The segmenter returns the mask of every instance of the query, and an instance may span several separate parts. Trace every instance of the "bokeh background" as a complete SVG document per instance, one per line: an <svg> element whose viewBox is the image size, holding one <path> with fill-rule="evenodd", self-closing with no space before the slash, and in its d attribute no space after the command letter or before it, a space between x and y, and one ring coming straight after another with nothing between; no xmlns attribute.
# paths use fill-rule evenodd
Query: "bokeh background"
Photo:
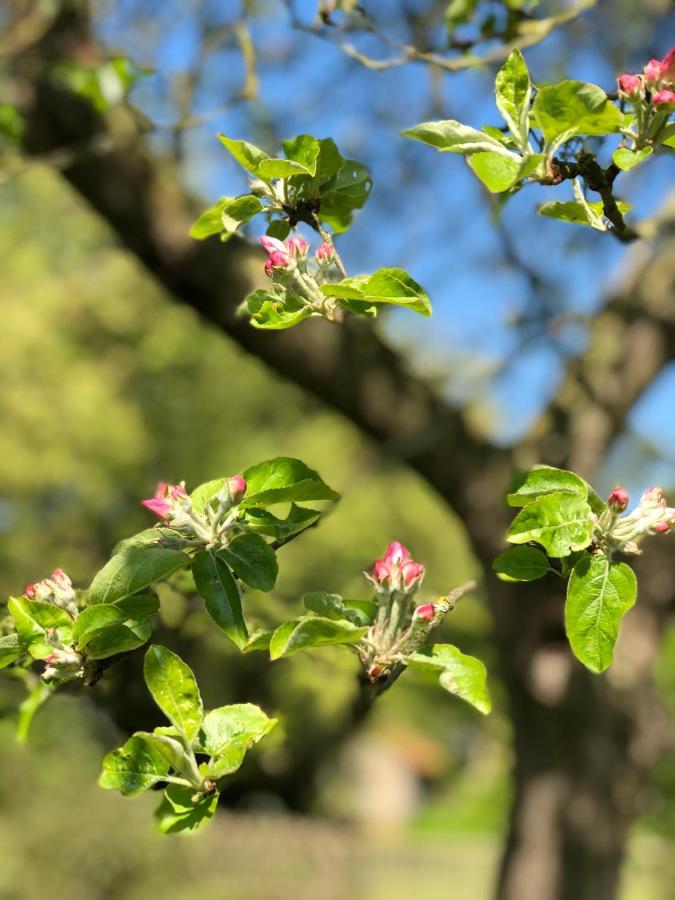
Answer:
<svg viewBox="0 0 675 900"><path fill-rule="evenodd" d="M7 676L0 683L0 898L75 900L219 897L244 900L418 897L476 900L491 897L513 797L512 721L498 662L484 572L461 520L432 486L406 464L405 454L372 440L340 414L283 378L160 287L107 224L63 179L58 165L7 156L0 168L0 598L61 565L83 587L120 537L144 528L148 517L138 504L159 479L194 484L279 454L301 457L344 496L321 526L280 552L281 577L272 595L248 594L250 618L264 626L296 611L303 592L319 588L367 592L361 573L395 537L428 566L424 592L432 597L473 576L482 583L450 616L441 636L487 662L496 709L488 720L424 682L402 678L365 719L355 715L356 671L350 656L328 648L271 664L256 655L241 657L181 590L164 585L157 637L183 655L196 671L207 706L252 699L282 722L238 772L214 822L200 836L162 838L151 830L152 795L127 801L96 788L100 760L126 733L159 722L133 658L112 669L94 691L64 691L39 712L27 747L13 743L13 715L23 687ZM658 159L621 181L638 217L661 216L661 238L627 248L605 236L534 216L534 205L551 196L542 188L523 191L499 212L460 160L399 139L400 129L428 118L453 117L477 125L497 122L491 92L495 66L447 75L413 63L376 72L344 54L340 40L384 58L391 51L368 32L315 30L316 3L100 0L92 5L93 30L101 46L151 70L131 90L129 101L155 159L171 159L170 175L204 204L245 189L245 180L214 138L217 130L273 149L280 139L302 132L333 136L344 153L369 164L375 184L371 199L339 246L350 272L400 264L426 287L434 303L433 323L394 311L377 322L380 338L404 354L412 374L426 377L486 441L509 451L538 429L568 366L589 346L589 322L611 297L647 284L651 295L672 300L673 259L667 212L673 161ZM668 2L622 0L597 6L526 53L537 82L568 74L611 88L616 74L667 52L675 23ZM605 452L593 482L603 492L618 479L636 492L656 481L675 491L675 372L666 359ZM675 897L675 743L671 735L641 790L640 814L631 827L621 900L668 900ZM441 3L364 3L383 31L399 39L439 40ZM665 722L675 706L675 630L666 618L653 671ZM258 278L261 258L243 248L235 252L246 278ZM255 50L255 68L244 63L241 22ZM446 465L463 466L449 445ZM672 560L661 561L672 580Z"/></svg>

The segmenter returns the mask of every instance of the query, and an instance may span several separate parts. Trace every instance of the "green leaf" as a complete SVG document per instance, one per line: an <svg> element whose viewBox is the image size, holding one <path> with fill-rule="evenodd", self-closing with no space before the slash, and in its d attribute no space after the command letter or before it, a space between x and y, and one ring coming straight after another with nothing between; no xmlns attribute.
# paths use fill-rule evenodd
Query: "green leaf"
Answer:
<svg viewBox="0 0 675 900"><path fill-rule="evenodd" d="M447 30L451 33L459 26L469 21L477 6L478 0L450 0L444 14L444 19Z"/></svg>
<svg viewBox="0 0 675 900"><path fill-rule="evenodd" d="M180 538L179 533L167 527L156 526L144 530L130 537L119 542L116 546L114 551L114 555L122 553L130 549L140 547L161 547L163 541L169 538Z"/></svg>
<svg viewBox="0 0 675 900"><path fill-rule="evenodd" d="M628 171L634 168L643 162L651 156L654 148L646 147L640 150L632 150L625 147L617 149L613 154L612 159L616 166L624 171Z"/></svg>
<svg viewBox="0 0 675 900"><path fill-rule="evenodd" d="M379 610L379 606L377 602L372 600L348 599L343 599L343 603L347 611L348 616L355 624L362 625L369 625L373 624Z"/></svg>
<svg viewBox="0 0 675 900"><path fill-rule="evenodd" d="M522 507L542 496L554 493L568 493L583 499L587 499L588 487L584 480L574 473L570 471L542 465L534 467L520 478L516 491L507 495L507 504L512 507Z"/></svg>
<svg viewBox="0 0 675 900"><path fill-rule="evenodd" d="M621 125L621 115L619 109L609 101L605 92L599 87L593 84L570 80L566 80L557 84L546 86L540 89L536 97L532 108L535 121L543 136L548 147L558 147L562 143L579 134L592 135L603 135L617 132Z"/></svg>
<svg viewBox="0 0 675 900"><path fill-rule="evenodd" d="M202 777L217 780L238 770L242 764L246 755L248 748L248 743L244 737L236 737L216 756L211 758L208 762L200 765L199 770Z"/></svg>
<svg viewBox="0 0 675 900"><path fill-rule="evenodd" d="M316 617L301 617L281 625L275 632L270 642L270 657L274 660L301 650L326 645L355 643L363 637L367 631L367 627L358 627L345 620L336 621L331 619Z"/></svg>
<svg viewBox="0 0 675 900"><path fill-rule="evenodd" d="M539 215L557 219L568 222L592 227L606 232L607 228L603 221L604 213L602 201L587 201L583 203L571 201L567 202L550 201L538 206ZM617 200L617 206L623 215L632 208L630 204Z"/></svg>
<svg viewBox="0 0 675 900"><path fill-rule="evenodd" d="M464 154L482 151L494 151L510 156L514 156L503 145L500 141L482 132L454 120L442 120L442 121L422 123L410 129L403 131L403 135L420 141L434 147L442 152L451 152Z"/></svg>
<svg viewBox="0 0 675 900"><path fill-rule="evenodd" d="M79 615L73 629L73 639L82 649L95 633L112 625L123 622L128 617L124 611L116 606L108 604L100 604L84 609Z"/></svg>
<svg viewBox="0 0 675 900"><path fill-rule="evenodd" d="M286 519L278 518L268 510L255 508L245 510L245 516L246 526L250 531L274 537L277 541L285 541L291 536L309 527L321 517L321 511L292 504Z"/></svg>
<svg viewBox="0 0 675 900"><path fill-rule="evenodd" d="M325 181L338 173L343 168L345 161L332 138L326 138L319 141L320 147L320 154L318 160L316 173L317 177Z"/></svg>
<svg viewBox="0 0 675 900"><path fill-rule="evenodd" d="M240 649L247 643L248 631L243 617L240 591L230 570L225 562L212 551L203 551L195 555L192 565L192 570L197 591L205 601L207 611L213 620Z"/></svg>
<svg viewBox="0 0 675 900"><path fill-rule="evenodd" d="M359 601L344 601L340 595L323 592L314 592L303 595L303 604L307 610L325 618L336 620L348 620L353 624L359 626L371 623L372 619L368 614L372 610L354 609L348 607L348 603L359 603ZM362 601L366 604L370 601Z"/></svg>
<svg viewBox="0 0 675 900"><path fill-rule="evenodd" d="M228 564L233 571L244 583L253 588L265 592L271 590L275 585L278 572L278 566L275 553L271 546L259 535L253 534L246 534L235 538L219 554Z"/></svg>
<svg viewBox="0 0 675 900"><path fill-rule="evenodd" d="M358 300L369 305L383 303L394 304L404 306L425 316L431 316L431 304L427 293L405 270L396 268L381 269L370 275L348 278L336 283L326 283L320 286L322 293L340 300Z"/></svg>
<svg viewBox="0 0 675 900"><path fill-rule="evenodd" d="M322 220L329 222L335 231L343 231L348 227L354 210L362 208L369 196L372 186L372 180L367 168L358 162L348 159L343 161L342 165L338 172L330 178L321 182L319 191L320 201L320 215Z"/></svg>
<svg viewBox="0 0 675 900"><path fill-rule="evenodd" d="M576 657L593 672L602 672L611 664L622 617L635 603L637 595L637 580L631 568L624 563L611 562L603 553L583 556L575 566L569 581L565 610L565 626L570 645Z"/></svg>
<svg viewBox="0 0 675 900"><path fill-rule="evenodd" d="M338 500L340 495L327 486L315 470L311 469L298 459L286 457L277 457L248 468L243 474L247 484L247 493L241 505L248 508L257 507L266 507L279 503L303 501Z"/></svg>
<svg viewBox="0 0 675 900"><path fill-rule="evenodd" d="M532 581L540 578L547 574L550 568L547 558L540 550L527 546L518 546L507 549L492 562L492 568L501 580L511 582Z"/></svg>
<svg viewBox="0 0 675 900"><path fill-rule="evenodd" d="M508 156L492 151L471 154L468 159L470 167L485 186L493 193L500 193L510 188L521 179L522 158L514 156Z"/></svg>
<svg viewBox="0 0 675 900"><path fill-rule="evenodd" d="M215 792L208 794L195 795L194 789L179 785L171 784L165 790L163 799L155 813L158 828L161 833L177 833L183 831L195 831L202 827L214 814L217 806L219 794ZM198 798L193 802L194 797Z"/></svg>
<svg viewBox="0 0 675 900"><path fill-rule="evenodd" d="M189 557L177 550L143 546L131 548L113 556L94 578L89 590L89 605L104 603L112 604L141 591L154 583L164 579L177 570L188 566L190 562Z"/></svg>
<svg viewBox="0 0 675 900"><path fill-rule="evenodd" d="M226 479L224 476L204 483L195 488L190 495L190 499L193 509L198 513L202 513L206 507L216 496L224 486Z"/></svg>
<svg viewBox="0 0 675 900"><path fill-rule="evenodd" d="M258 169L261 162L270 158L264 151L254 145L242 140L236 140L228 138L224 134L219 134L218 138L221 143L231 154L240 165L254 175L258 175Z"/></svg>
<svg viewBox="0 0 675 900"><path fill-rule="evenodd" d="M228 197L222 198L213 206L207 210L199 217L190 230L191 238L202 239L217 233L224 232L223 238L227 238L234 234L240 227L265 208L259 198L253 195L244 195L234 198Z"/></svg>
<svg viewBox="0 0 675 900"><path fill-rule="evenodd" d="M241 648L243 653L268 650L270 641L273 634L273 630L257 629L253 633L249 638L245 645Z"/></svg>
<svg viewBox="0 0 675 900"><path fill-rule="evenodd" d="M118 601L114 604L116 608L121 610L128 619L132 619L138 621L149 618L159 612L160 606L158 597L155 594L148 593L144 594L135 594Z"/></svg>
<svg viewBox="0 0 675 900"><path fill-rule="evenodd" d="M103 770L98 783L104 789L119 790L125 797L139 794L161 781L168 773L169 765L165 757L140 737L132 736L122 747L106 755L103 762Z"/></svg>
<svg viewBox="0 0 675 900"><path fill-rule="evenodd" d="M24 597L16 598L11 597L8 602L8 608L14 620L16 629L20 639L26 649L34 659L43 659L50 655L54 648L53 644L48 640L45 629L56 629L59 640L66 644L70 644L72 640L72 620L65 610L52 604L29 599Z"/></svg>
<svg viewBox="0 0 675 900"><path fill-rule="evenodd" d="M286 157L298 166L307 174L314 176L317 171L317 164L321 150L320 142L312 136L307 134L303 134L281 143Z"/></svg>
<svg viewBox="0 0 675 900"><path fill-rule="evenodd" d="M462 653L457 647L447 644L438 644L422 648L405 660L407 667L430 674L438 674L440 684L444 689L466 701L485 715L491 711L491 703L486 684L487 673L484 665L479 659Z"/></svg>
<svg viewBox="0 0 675 900"><path fill-rule="evenodd" d="M26 652L26 648L23 642L17 633L12 633L0 637L0 669L3 669L10 665L22 656Z"/></svg>
<svg viewBox="0 0 675 900"><path fill-rule="evenodd" d="M144 663L144 675L146 683L157 704L171 722L192 743L200 728L203 718L203 706L197 683L191 670L177 655L161 645L152 645L146 653Z"/></svg>
<svg viewBox="0 0 675 900"><path fill-rule="evenodd" d="M572 551L585 549L591 543L593 524L589 503L579 497L564 493L554 493L539 497L521 510L512 523L507 533L507 540L515 544L527 543L531 541L541 544L549 556L558 558L569 555Z"/></svg>
<svg viewBox="0 0 675 900"><path fill-rule="evenodd" d="M211 756L216 757L223 753L230 742L236 737L242 739L245 747L251 746L271 731L278 721L270 718L258 707L249 703L225 706L212 710L206 714L199 738L199 751L207 753Z"/></svg>
<svg viewBox="0 0 675 900"><path fill-rule="evenodd" d="M148 620L136 621L131 620L123 624L112 625L92 635L88 640L86 646L86 652L87 658L92 660L108 658L112 656L134 650L144 645L150 639L152 632L152 626Z"/></svg>
<svg viewBox="0 0 675 900"><path fill-rule="evenodd" d="M269 224L266 230L266 234L279 240L284 241L290 233L291 227L286 219L274 219Z"/></svg>
<svg viewBox="0 0 675 900"><path fill-rule="evenodd" d="M312 309L288 291L284 298L263 289L259 289L246 296L246 305L251 316L254 327L271 330L283 330L293 327L312 315Z"/></svg>
<svg viewBox="0 0 675 900"><path fill-rule="evenodd" d="M142 740L158 754L164 758L173 771L191 781L195 786L199 786L202 780L194 756L187 752L180 740L172 736L161 733L136 732L134 736Z"/></svg>
<svg viewBox="0 0 675 900"><path fill-rule="evenodd" d="M532 89L528 68L522 53L519 49L514 49L507 58L497 75L495 85L496 99L497 105L510 130L521 149L525 150L528 146L529 124L529 111Z"/></svg>

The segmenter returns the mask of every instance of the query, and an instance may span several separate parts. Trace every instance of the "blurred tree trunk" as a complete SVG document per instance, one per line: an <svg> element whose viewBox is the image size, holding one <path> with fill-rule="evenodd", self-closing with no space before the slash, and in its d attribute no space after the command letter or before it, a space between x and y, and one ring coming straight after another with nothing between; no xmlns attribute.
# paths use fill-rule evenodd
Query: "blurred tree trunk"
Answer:
<svg viewBox="0 0 675 900"><path fill-rule="evenodd" d="M355 425L421 474L462 518L485 572L499 549L507 514L500 502L513 470L539 462L569 466L589 477L597 470L612 440L623 430L631 406L666 362L675 356L675 319L665 286L660 293L629 292L612 300L595 326L589 350L581 360L574 361L559 395L531 436L514 450L493 447L426 384L410 376L403 361L364 323L350 322L343 328L310 321L297 330L270 335L256 331L233 314L248 277L236 263L237 243L193 242L186 237L191 204L171 163L153 157L128 114L118 113L105 119L49 78L48 63L67 54L91 52L83 3L71 3L50 34L14 67L26 99L27 151L42 155L64 147L78 150L62 175L109 223L122 242L176 299L189 305L272 368L347 416ZM608 900L615 897L628 829L638 809L651 762L659 748L662 731L649 676L667 604L673 597L672 561L663 556L652 571L640 573L640 602L625 621L615 667L606 675L594 678L572 659L564 639L561 584L505 585L490 577L487 584L502 674L508 693L513 726L516 790L509 834L499 880L499 900Z"/></svg>

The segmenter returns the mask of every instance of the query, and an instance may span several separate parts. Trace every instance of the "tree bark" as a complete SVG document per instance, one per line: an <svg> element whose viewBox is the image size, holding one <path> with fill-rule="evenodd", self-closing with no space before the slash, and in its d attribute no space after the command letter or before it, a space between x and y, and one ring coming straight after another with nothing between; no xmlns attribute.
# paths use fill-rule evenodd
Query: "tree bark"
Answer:
<svg viewBox="0 0 675 900"><path fill-rule="evenodd" d="M631 407L675 350L675 315L663 293L646 296L637 289L614 298L597 321L587 354L573 362L561 391L532 434L515 449L496 448L472 430L461 412L446 404L429 385L410 376L403 361L364 323L349 321L343 328L316 321L275 335L256 331L233 313L249 279L232 261L242 250L235 240L224 247L217 241L193 242L186 236L192 205L171 162L151 156L130 115L120 110L102 119L81 99L50 80L49 65L56 58L92 51L83 2L71 2L44 40L16 62L15 74L22 87L27 123L26 150L42 156L65 148L73 151L73 160L62 169L65 179L108 222L121 241L178 301L188 304L249 352L347 417L383 449L418 471L463 519L479 561L488 573L492 558L502 549L501 536L507 517L500 500L514 470L539 462L570 466L589 478L597 469L612 440L623 430ZM494 618L500 668L508 694L513 727L515 797L497 893L500 900L610 900L616 896L628 829L639 807L651 763L660 746L663 730L649 675L668 603L672 601L673 562L663 555L659 578L642 566L639 605L625 620L615 666L606 676L592 676L572 659L564 637L562 584L505 585L489 577L486 590Z"/></svg>

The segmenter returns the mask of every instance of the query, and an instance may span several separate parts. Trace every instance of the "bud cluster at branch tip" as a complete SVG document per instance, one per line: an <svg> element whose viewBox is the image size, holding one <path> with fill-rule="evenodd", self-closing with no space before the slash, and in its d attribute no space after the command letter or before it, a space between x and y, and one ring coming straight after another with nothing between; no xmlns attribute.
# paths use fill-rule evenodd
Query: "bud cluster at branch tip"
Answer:
<svg viewBox="0 0 675 900"><path fill-rule="evenodd" d="M62 569L58 568L53 571L49 577L38 582L26 584L24 588L24 596L43 602L50 603L63 609L73 617L77 615L78 609L75 592L70 578Z"/></svg>
<svg viewBox="0 0 675 900"><path fill-rule="evenodd" d="M659 111L672 112L675 108L675 48L674 46L662 60L652 59L644 67L642 74L623 74L617 79L619 96L636 106L640 105L646 98L649 91L651 105Z"/></svg>

